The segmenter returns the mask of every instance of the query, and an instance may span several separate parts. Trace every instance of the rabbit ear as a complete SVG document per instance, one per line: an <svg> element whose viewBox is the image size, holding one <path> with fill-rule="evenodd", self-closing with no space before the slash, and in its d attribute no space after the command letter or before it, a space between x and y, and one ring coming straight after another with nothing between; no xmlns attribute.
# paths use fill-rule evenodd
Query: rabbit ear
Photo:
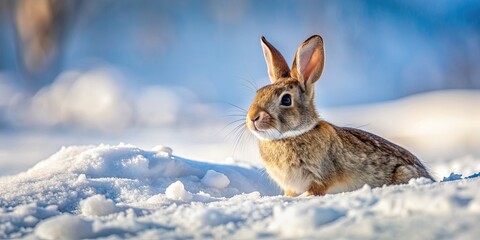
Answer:
<svg viewBox="0 0 480 240"><path fill-rule="evenodd" d="M314 35L309 38L302 43L298 49L292 66L292 77L299 80L304 91L309 95L313 97L313 85L320 77L323 71L324 65L324 53L323 40L319 35Z"/></svg>
<svg viewBox="0 0 480 240"><path fill-rule="evenodd" d="M290 70L287 63L281 53L266 40L263 35L261 38L261 43L265 59L267 64L269 77L272 83L274 83L280 79L290 76Z"/></svg>

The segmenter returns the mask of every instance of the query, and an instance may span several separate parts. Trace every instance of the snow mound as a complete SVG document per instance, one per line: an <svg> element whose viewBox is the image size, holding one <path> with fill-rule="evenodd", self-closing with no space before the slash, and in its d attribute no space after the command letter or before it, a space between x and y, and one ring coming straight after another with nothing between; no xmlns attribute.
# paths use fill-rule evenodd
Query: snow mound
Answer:
<svg viewBox="0 0 480 240"><path fill-rule="evenodd" d="M80 217L68 214L57 216L49 219L39 224L35 229L35 235L43 239L53 240L58 239L82 239L91 237L93 232L92 228L92 224L80 218Z"/></svg>
<svg viewBox="0 0 480 240"><path fill-rule="evenodd" d="M473 239L480 234L480 230L477 226L480 219L480 176L479 172L464 176L452 172L443 182L432 182L427 179L413 179L407 184L372 188L367 185L357 191L314 197L302 195L295 198L279 196L281 193L261 170L242 163L242 167L235 165L214 164L189 160L172 155L172 149L161 146L149 151L125 144L65 147L50 157L23 173L8 177L0 177L0 238L57 239L107 238L112 239L253 239L261 238L276 239L311 239L321 237L327 239L383 239L387 238L422 239L450 238Z"/></svg>
<svg viewBox="0 0 480 240"><path fill-rule="evenodd" d="M77 227L88 232L87 224L75 215L80 214L87 218L104 217L114 217L138 213L134 209L173 203L179 200L186 202L210 202L245 193L258 192L265 196L279 194L279 191L260 170L254 167L214 164L183 159L172 155L172 149L167 147L155 147L151 152L126 144L120 144L115 146L106 145L92 146L78 146L64 147L47 159L40 162L26 172L14 176L0 177L0 238L15 237L22 236L32 231L32 227L37 226L35 233L42 238L75 238L86 237L90 235L79 235L74 231L69 235L65 235L68 229ZM43 220L62 213L72 214L48 220ZM133 225L132 229L148 227Z"/></svg>

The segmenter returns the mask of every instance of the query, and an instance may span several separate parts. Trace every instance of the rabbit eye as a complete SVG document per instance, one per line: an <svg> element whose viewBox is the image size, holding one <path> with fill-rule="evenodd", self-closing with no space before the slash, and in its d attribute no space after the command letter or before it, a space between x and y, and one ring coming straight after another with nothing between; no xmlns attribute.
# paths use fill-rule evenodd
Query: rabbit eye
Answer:
<svg viewBox="0 0 480 240"><path fill-rule="evenodd" d="M285 94L284 96L283 94L281 101L281 105L286 106L290 106L292 103L291 95L289 94Z"/></svg>

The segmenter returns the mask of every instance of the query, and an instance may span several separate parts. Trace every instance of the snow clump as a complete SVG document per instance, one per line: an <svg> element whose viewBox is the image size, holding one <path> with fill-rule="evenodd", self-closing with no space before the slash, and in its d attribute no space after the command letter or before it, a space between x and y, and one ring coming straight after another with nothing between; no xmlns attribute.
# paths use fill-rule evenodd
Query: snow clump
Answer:
<svg viewBox="0 0 480 240"><path fill-rule="evenodd" d="M205 185L209 187L211 187L219 189L223 189L229 185L230 183L230 179L229 181L228 177L221 173L217 172L213 170L208 170L204 177L202 178L201 182Z"/></svg>
<svg viewBox="0 0 480 240"><path fill-rule="evenodd" d="M64 214L62 215L50 218L38 224L35 230L35 235L42 239L82 239L92 237L93 234L92 225L91 223L84 220L80 217L68 214Z"/></svg>
<svg viewBox="0 0 480 240"><path fill-rule="evenodd" d="M117 212L119 209L111 199L106 199L105 196L101 195L94 195L80 202L80 209L83 215L86 216L103 216L111 214Z"/></svg>
<svg viewBox="0 0 480 240"><path fill-rule="evenodd" d="M167 198L175 200L188 201L190 201L192 198L192 194L189 192L185 190L184 184L180 181L177 181L173 183L167 188L165 193Z"/></svg>

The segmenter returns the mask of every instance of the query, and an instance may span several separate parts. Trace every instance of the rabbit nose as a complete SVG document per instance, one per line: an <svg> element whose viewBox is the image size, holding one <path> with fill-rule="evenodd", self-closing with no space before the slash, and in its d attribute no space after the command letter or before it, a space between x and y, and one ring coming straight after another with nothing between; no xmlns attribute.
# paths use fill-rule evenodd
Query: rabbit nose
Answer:
<svg viewBox="0 0 480 240"><path fill-rule="evenodd" d="M259 111L261 112L251 114L250 113L248 117L251 122L253 123L259 121L260 121L264 118L265 114L263 111Z"/></svg>
<svg viewBox="0 0 480 240"><path fill-rule="evenodd" d="M247 118L246 120L253 123L257 121L261 121L265 115L265 113L263 110L256 106L252 106L249 110L247 114Z"/></svg>

